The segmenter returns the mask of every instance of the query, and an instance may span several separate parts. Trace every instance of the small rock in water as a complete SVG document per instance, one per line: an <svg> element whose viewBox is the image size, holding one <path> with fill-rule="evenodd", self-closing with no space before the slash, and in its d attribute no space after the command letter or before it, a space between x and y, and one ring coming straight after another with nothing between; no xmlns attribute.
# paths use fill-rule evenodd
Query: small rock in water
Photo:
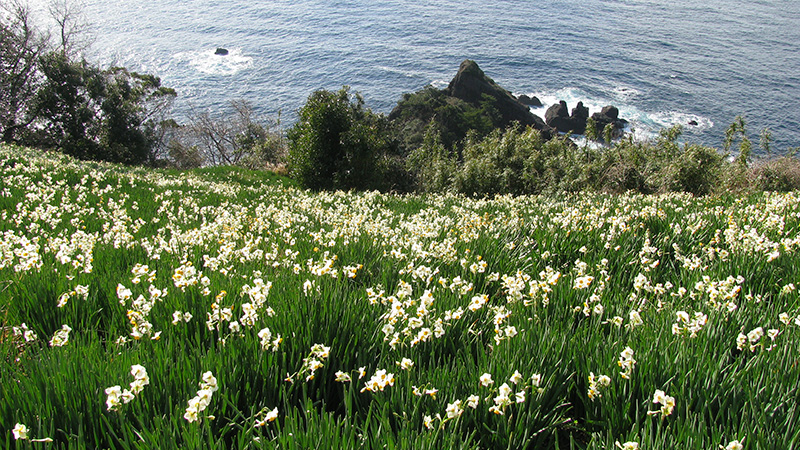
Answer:
<svg viewBox="0 0 800 450"><path fill-rule="evenodd" d="M688 125L693 126L697 126L699 125L697 121L695 120L690 120L688 123Z"/></svg>
<svg viewBox="0 0 800 450"><path fill-rule="evenodd" d="M217 48L215 52L215 55L219 55L223 56L228 55L229 51L227 49L223 48Z"/></svg>

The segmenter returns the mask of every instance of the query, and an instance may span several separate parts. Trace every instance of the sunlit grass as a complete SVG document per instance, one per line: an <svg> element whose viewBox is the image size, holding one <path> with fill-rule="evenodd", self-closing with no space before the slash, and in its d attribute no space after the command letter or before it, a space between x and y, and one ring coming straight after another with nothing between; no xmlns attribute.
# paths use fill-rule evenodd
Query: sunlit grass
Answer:
<svg viewBox="0 0 800 450"><path fill-rule="evenodd" d="M794 193L698 198L682 194L654 196L589 194L558 197L498 197L487 201L447 195L399 196L371 193L310 193L274 176L229 167L178 173L78 162L62 156L3 146L0 150L0 296L2 392L0 410L6 448L37 438L54 440L31 444L64 448L617 448L736 448L791 448L800 444L797 381L800 377L800 263L800 197Z"/></svg>

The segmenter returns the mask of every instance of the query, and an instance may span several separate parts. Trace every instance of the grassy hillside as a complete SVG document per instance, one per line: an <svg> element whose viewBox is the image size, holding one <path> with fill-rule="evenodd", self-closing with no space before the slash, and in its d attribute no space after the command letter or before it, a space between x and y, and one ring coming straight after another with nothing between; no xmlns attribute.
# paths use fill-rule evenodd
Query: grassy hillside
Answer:
<svg viewBox="0 0 800 450"><path fill-rule="evenodd" d="M370 193L309 193L282 179L240 169L220 168L178 173L81 162L59 155L0 146L0 319L2 444L25 449L22 438L51 440L44 448L428 448L644 448L795 448L800 446L800 414L797 403L800 374L800 257L800 197L797 193L697 198L682 193L656 196L583 194L558 197L508 197L480 201L452 195L398 196Z"/></svg>

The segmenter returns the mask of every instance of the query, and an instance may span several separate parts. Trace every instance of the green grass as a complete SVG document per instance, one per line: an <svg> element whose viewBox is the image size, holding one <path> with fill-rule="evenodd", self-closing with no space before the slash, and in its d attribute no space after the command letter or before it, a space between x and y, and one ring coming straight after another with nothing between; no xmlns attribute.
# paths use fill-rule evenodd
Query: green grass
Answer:
<svg viewBox="0 0 800 450"><path fill-rule="evenodd" d="M182 449L189 448L612 449L616 443L637 442L642 449L718 448L738 439L749 449L799 448L798 380L800 376L800 304L795 286L800 286L800 197L797 193L715 197L578 194L566 196L507 197L479 200L450 195L401 196L372 193L310 193L279 177L235 168L202 169L183 173L88 163L14 147L0 147L0 352L2 442L6 448L28 448L10 432L18 422L28 426L30 438L54 440L30 445L52 448ZM132 365L145 366L150 383L128 403L108 411L106 387L129 388ZM183 418L205 372L212 372L219 387L195 423ZM672 333L680 311L708 316L695 337ZM652 400L657 389L674 398L674 410L664 417ZM618 359L627 346L637 361L628 379L622 377ZM393 383L370 392L367 381L380 370L393 374ZM266 328L283 339L276 349L262 349L258 332ZM609 376L610 384L590 399L589 374ZM72 330L64 347L49 346L55 332L67 324ZM737 339L760 327L765 335L737 349ZM231 308L231 317L207 327L210 312ZM261 302L251 325L242 319L246 305ZM140 313L141 339L132 339L132 311ZM271 284L262 297L251 291L259 279ZM191 313L193 319L172 324L175 311ZM168 292L150 304L149 299L151 287ZM38 337L27 342L21 334L23 323ZM575 288L576 279L593 276L587 288ZM133 293L120 303L118 284ZM311 351L317 343L330 348L323 356ZM473 311L468 307L483 294L486 302ZM276 407L277 419L257 426ZM495 383L483 387L481 375L490 374ZM399 367L404 357L414 362L412 369ZM475 409L466 405L473 394L479 398ZM336 381L340 370L353 381ZM148 265L137 281L133 270ZM504 406L503 383L511 390ZM456 401L464 412L451 416ZM312 372L312 359L323 364ZM642 323L630 318L636 309Z"/></svg>

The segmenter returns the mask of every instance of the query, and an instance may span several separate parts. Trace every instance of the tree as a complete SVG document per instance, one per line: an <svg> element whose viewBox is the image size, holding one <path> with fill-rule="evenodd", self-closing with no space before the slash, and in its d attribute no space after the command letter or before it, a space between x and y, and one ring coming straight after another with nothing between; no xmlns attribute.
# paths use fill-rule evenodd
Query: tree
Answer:
<svg viewBox="0 0 800 450"><path fill-rule="evenodd" d="M354 189L372 189L385 187L382 182L387 174L381 172L381 160L394 152L387 119L364 107L363 98L358 94L351 95L347 86L336 92L321 90L313 92L299 112L299 120L287 133L289 145L288 168L291 176L304 186L313 190Z"/></svg>
<svg viewBox="0 0 800 450"><path fill-rule="evenodd" d="M170 150L174 163L179 166L186 164L195 165L199 156L207 163L213 165L240 165L255 169L278 163L283 154L283 138L278 130L280 122L267 120L257 115L251 104L243 100L235 100L230 103L232 113L217 116L213 116L206 112L193 114L185 126L181 127L170 143Z"/></svg>
<svg viewBox="0 0 800 450"><path fill-rule="evenodd" d="M6 142L14 142L35 147L54 148L83 159L95 159L132 164L152 163L160 143L160 126L176 95L174 90L163 87L157 77L130 72L123 68L102 69L76 56L87 44L87 26L83 20L80 6L72 0L51 0L49 11L58 38L52 39L50 33L41 31L34 25L29 8L19 0L4 0L0 12L0 122L0 138Z"/></svg>
<svg viewBox="0 0 800 450"><path fill-rule="evenodd" d="M90 26L86 21L83 12L83 3L72 0L51 0L48 6L48 11L51 18L56 23L59 41L57 45L60 52L65 55L76 55L90 46L91 41Z"/></svg>
<svg viewBox="0 0 800 450"><path fill-rule="evenodd" d="M86 63L73 63L59 53L50 53L41 58L39 68L44 79L31 102L31 110L29 115L37 125L34 130L28 131L22 140L25 144L42 148L57 148L66 153L81 159L90 159L99 152L99 142L91 138L98 132L87 128L97 124L97 106L91 100L99 95L89 90L97 90L99 86L90 82L99 78L99 73Z"/></svg>
<svg viewBox="0 0 800 450"><path fill-rule="evenodd" d="M0 139L5 142L15 142L18 132L29 126L33 119L28 115L28 106L37 91L37 84L39 80L38 61L48 50L49 36L36 28L30 20L30 12L27 6L15 0L9 0L0 6Z"/></svg>
<svg viewBox="0 0 800 450"><path fill-rule="evenodd" d="M154 150L158 145L158 129L176 94L174 90L161 86L160 79L151 75L141 74L117 67L103 70L84 61L72 61L61 52L51 52L40 59L40 69L44 80L32 102L31 113L37 126L28 135L24 142L33 146L58 149L77 158L99 160L129 164L151 163L155 158Z"/></svg>

